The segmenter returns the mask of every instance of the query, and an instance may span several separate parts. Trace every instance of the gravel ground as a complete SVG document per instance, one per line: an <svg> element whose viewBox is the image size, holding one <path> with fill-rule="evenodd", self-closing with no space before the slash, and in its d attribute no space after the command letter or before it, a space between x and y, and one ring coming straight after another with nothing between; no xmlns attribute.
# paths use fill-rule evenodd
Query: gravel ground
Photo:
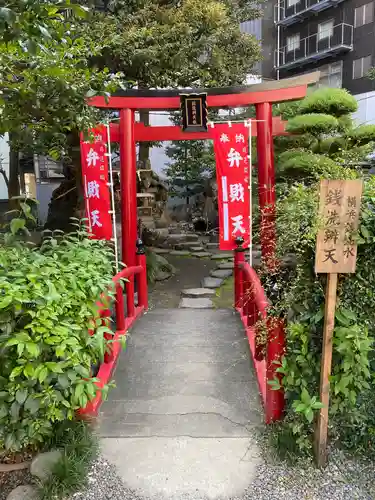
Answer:
<svg viewBox="0 0 375 500"><path fill-rule="evenodd" d="M375 464L357 460L347 459L341 452L335 452L331 457L330 465L323 472L316 469L312 465L302 466L292 466L288 464L272 461L265 463L258 468L257 478L249 487L242 497L233 498L228 500L350 500L375 500ZM92 466L88 479L88 487L85 492L75 494L68 500L144 500L124 485L112 466L100 457ZM176 498L172 500L204 500L201 496L197 497L194 492L192 496ZM165 500L165 497L159 496L151 500Z"/></svg>
<svg viewBox="0 0 375 500"><path fill-rule="evenodd" d="M32 483L32 476L26 468L25 470L16 471L7 473L0 473L0 500L5 500L10 492L19 485L28 484Z"/></svg>

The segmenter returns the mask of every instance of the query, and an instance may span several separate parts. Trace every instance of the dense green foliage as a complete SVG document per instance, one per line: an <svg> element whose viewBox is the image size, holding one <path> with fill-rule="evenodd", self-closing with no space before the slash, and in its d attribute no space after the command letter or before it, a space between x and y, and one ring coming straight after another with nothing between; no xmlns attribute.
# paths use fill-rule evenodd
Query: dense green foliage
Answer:
<svg viewBox="0 0 375 500"><path fill-rule="evenodd" d="M105 339L104 334L110 331L99 317L97 302L103 292L110 298L113 294L111 278L112 274L112 254L104 242L89 239L84 231L58 238L53 235L45 239L41 247L37 249L14 241L16 234L25 229L25 219L13 219L10 225L11 233L0 248L0 450L18 451L43 445L51 435L56 423L73 419L77 410L85 406L93 398L98 390L91 375L93 365L103 361L109 340Z"/></svg>
<svg viewBox="0 0 375 500"><path fill-rule="evenodd" d="M374 127L366 125L355 127L349 114L357 109L357 101L345 89L337 89L323 88L311 93L304 99L291 104L287 103L280 106L278 111L287 122L286 130L292 135L277 137L275 141L278 179L288 183L297 179L306 182L310 182L319 178L323 172L329 171L330 178L335 178L339 173L336 166L354 167L366 159L367 155L372 151L372 144L375 139Z"/></svg>
<svg viewBox="0 0 375 500"><path fill-rule="evenodd" d="M278 297L274 302L270 313L287 318L287 351L277 372L281 374L287 400L287 412L285 421L279 425L276 437L279 446L286 453L311 453L314 418L321 407L319 400L319 384L324 314L325 275L315 275L314 270L316 235L318 226L319 179L351 179L364 176L355 162L347 162L351 154L364 158L367 151L357 152L351 142L345 142L345 148L337 149L331 157L305 150L283 152L279 158L280 164L297 168L302 165L303 169L298 181L290 178L277 207L278 253L280 257L292 253L296 259L296 267L274 275L264 274L263 278L267 288L277 284ZM360 226L356 238L358 245L357 273L339 276L338 297L334 335L330 406L329 411L330 419L329 432L331 440L356 452L375 453L375 397L374 360L375 319L374 312L375 282L375 179L365 177ZM316 92L298 105L299 110L315 111L319 109L325 114L329 108L337 117L351 108L345 94L343 102L334 104L328 90ZM314 142L322 139L318 134L312 135ZM318 104L314 106L314 95L318 96ZM271 383L276 388L280 386L276 380ZM322 98L327 98L327 106ZM294 152L297 156L293 164Z"/></svg>

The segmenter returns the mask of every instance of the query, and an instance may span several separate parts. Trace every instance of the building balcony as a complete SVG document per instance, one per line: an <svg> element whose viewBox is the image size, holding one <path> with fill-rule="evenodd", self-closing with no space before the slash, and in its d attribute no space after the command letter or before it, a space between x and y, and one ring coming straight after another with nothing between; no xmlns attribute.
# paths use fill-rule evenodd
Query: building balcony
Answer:
<svg viewBox="0 0 375 500"><path fill-rule="evenodd" d="M274 8L274 20L277 25L288 26L301 21L314 14L318 13L331 7L335 6L344 1L345 0L300 0L296 3L290 0L280 0Z"/></svg>
<svg viewBox="0 0 375 500"><path fill-rule="evenodd" d="M290 44L275 51L275 69L290 69L295 67L304 65L330 57L334 55L338 55L353 50L353 26L348 24L343 23L332 27L329 31L314 34L300 40L294 42L294 46Z"/></svg>

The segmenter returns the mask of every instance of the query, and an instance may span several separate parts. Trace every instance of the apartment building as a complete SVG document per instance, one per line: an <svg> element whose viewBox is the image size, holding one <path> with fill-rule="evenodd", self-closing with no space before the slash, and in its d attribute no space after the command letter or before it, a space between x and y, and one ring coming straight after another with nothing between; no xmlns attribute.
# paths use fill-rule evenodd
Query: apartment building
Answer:
<svg viewBox="0 0 375 500"><path fill-rule="evenodd" d="M375 64L375 2L366 0L277 0L267 3L273 7L273 31L267 33L268 40L264 40L265 46L274 45L273 69L271 75L265 66L262 73L264 77L285 78L317 70L321 72L320 86L340 87L348 89L359 101L359 111L356 117L359 122L375 123L375 82L367 77L368 72Z"/></svg>

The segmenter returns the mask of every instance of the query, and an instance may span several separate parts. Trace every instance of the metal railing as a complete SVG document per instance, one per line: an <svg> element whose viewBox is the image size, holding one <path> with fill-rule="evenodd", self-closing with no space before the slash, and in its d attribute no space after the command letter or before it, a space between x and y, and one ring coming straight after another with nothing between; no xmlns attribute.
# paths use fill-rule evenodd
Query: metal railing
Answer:
<svg viewBox="0 0 375 500"><path fill-rule="evenodd" d="M288 0L282 0L276 4L274 8L274 20L276 24L289 25L299 21L300 19L321 11L336 5L345 0L300 0L293 5L287 5L289 4Z"/></svg>
<svg viewBox="0 0 375 500"><path fill-rule="evenodd" d="M309 62L313 60L318 60L331 55L344 51L352 50L353 46L353 25L342 23L335 26L328 32L316 33L300 40L298 47L294 48L289 46L285 46L275 51L275 68L291 67Z"/></svg>

